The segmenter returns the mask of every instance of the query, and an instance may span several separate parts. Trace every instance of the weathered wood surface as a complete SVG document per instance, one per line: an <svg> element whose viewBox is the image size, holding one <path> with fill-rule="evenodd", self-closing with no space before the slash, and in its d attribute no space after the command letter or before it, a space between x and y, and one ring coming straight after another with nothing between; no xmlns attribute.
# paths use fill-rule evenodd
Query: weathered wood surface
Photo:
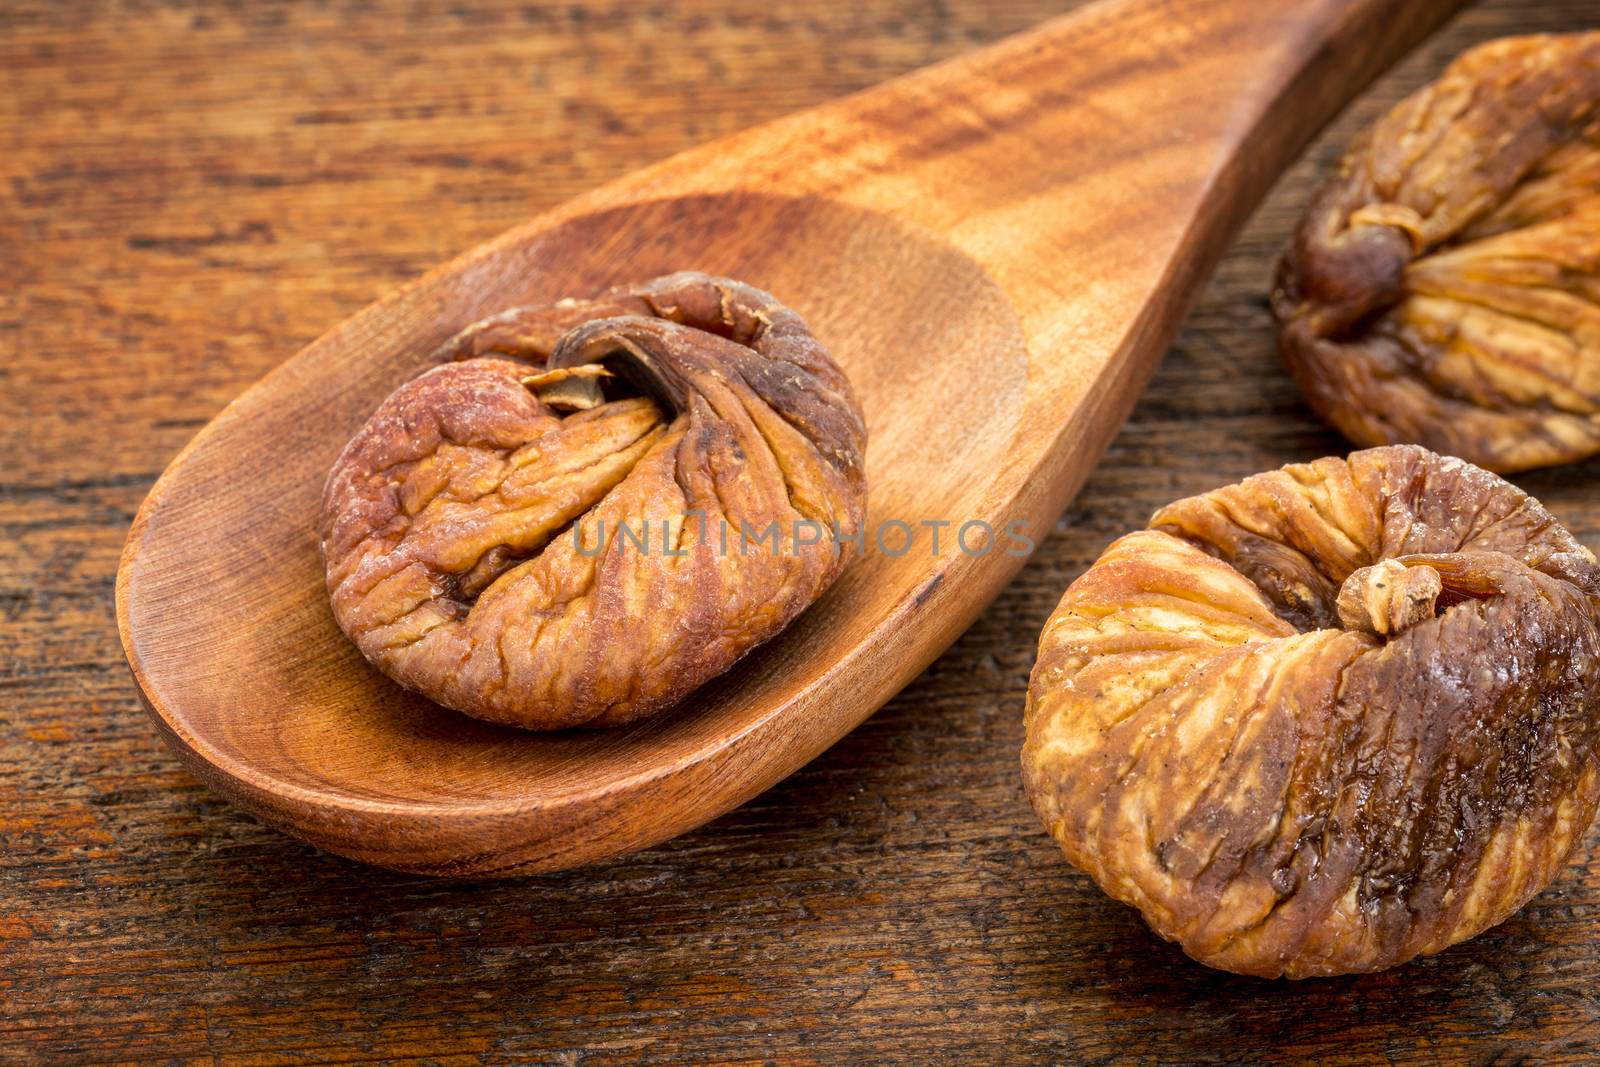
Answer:
<svg viewBox="0 0 1600 1067"><path fill-rule="evenodd" d="M1463 947L1385 975L1290 985L1229 978L1191 964L1061 862L1026 806L1015 769L1022 695L1039 626L1064 587L1105 544L1165 501L1254 471L1342 448L1301 406L1273 354L1264 298L1271 265L1313 180L1352 132L1470 43L1509 32L1580 28L1600 22L1587 0L1494 0L1468 13L1360 100L1289 175L1234 249L1103 466L1016 582L938 663L872 720L803 771L733 814L662 847L586 870L504 883L443 883L388 874L319 854L253 822L179 771L138 705L118 648L109 596L122 535L149 483L189 436L240 390L324 329L428 266L590 186L687 146L960 52L1060 11L1066 3L717 3L166 5L7 4L0 12L0 525L0 675L8 706L0 740L0 1062L330 1062L382 1057L429 1062L1042 1060L1584 1062L1600 1052L1600 833L1559 882L1506 925ZM1600 549L1594 462L1516 479Z"/></svg>
<svg viewBox="0 0 1600 1067"><path fill-rule="evenodd" d="M118 629L140 692L187 768L245 810L324 850L399 871L456 876L515 875L566 869L653 846L734 809L809 762L880 708L948 648L1018 572L1028 550L957 551L960 529L1019 530L1039 540L1093 470L1175 336L1213 266L1279 174L1335 111L1463 5L1459 0L1312 0L1265 15L1252 0L1107 0L961 57L684 152L599 187L467 252L336 326L232 402L170 465L137 513L117 576ZM316 542L321 485L352 434L451 335L486 313L662 275L689 265L784 294L850 376L868 422L866 549L791 627L671 711L625 728L540 735L488 727L394 686L360 657L332 619ZM648 610L683 624L685 608L664 591ZM955 524L935 550L926 522ZM1148 109L1159 121L1126 123Z"/></svg>

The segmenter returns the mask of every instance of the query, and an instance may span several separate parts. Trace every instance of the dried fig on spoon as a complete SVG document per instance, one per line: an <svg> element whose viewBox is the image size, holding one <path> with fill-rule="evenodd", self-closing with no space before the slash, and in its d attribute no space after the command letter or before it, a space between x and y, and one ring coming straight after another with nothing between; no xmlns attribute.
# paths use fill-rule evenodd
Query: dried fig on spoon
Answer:
<svg viewBox="0 0 1600 1067"><path fill-rule="evenodd" d="M724 279L682 272L584 301L507 311L470 327L444 347L443 363L396 389L343 451L326 484L322 523L327 582L335 618L369 661L398 682L446 706L489 720L537 729L621 725L672 705L784 628L828 587L858 548L866 501L863 417L848 381L799 316L759 289Z"/></svg>

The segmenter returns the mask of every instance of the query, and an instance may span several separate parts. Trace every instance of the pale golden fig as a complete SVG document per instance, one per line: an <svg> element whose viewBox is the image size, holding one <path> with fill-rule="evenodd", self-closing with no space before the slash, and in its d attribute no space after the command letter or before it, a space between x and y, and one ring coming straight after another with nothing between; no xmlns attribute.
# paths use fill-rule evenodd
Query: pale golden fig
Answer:
<svg viewBox="0 0 1600 1067"><path fill-rule="evenodd" d="M1487 471L1413 446L1393 446L1277 470L1162 508L1147 529L1120 538L1070 587L1044 629L1029 691L1023 771L1032 804L1070 861L1201 963L1252 975L1300 977L1375 970L1441 950L1500 922L1551 881L1586 834L1600 794L1600 570L1595 559L1534 500Z"/></svg>
<svg viewBox="0 0 1600 1067"><path fill-rule="evenodd" d="M1600 452L1600 32L1502 39L1466 52L1436 81L1401 103L1351 147L1333 177L1319 190L1281 268L1274 298L1282 354L1312 408L1358 444L1415 442L1501 472L1577 460Z"/></svg>

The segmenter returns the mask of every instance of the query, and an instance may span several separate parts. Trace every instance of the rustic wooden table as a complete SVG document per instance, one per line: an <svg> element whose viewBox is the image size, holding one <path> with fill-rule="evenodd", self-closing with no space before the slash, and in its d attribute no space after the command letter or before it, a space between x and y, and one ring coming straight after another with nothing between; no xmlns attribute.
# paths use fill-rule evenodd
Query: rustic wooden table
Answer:
<svg viewBox="0 0 1600 1067"><path fill-rule="evenodd" d="M127 522L160 468L229 398L331 324L431 265L590 185L690 145L985 43L1064 9L1065 0L708 0L698 4L356 0L283 4L6 2L0 11L0 673L8 704L0 729L0 1062L525 1062L1252 1061L1594 1062L1600 1047L1600 833L1554 886L1502 927L1443 955L1379 976L1289 984L1233 978L1195 966L1063 863L1026 806L1016 770L1022 696L1038 629L1064 587L1112 539L1170 499L1343 446L1303 409L1274 356L1265 298L1270 270L1311 184L1351 133L1470 44L1509 32L1572 29L1600 23L1591 0L1493 0L1467 13L1359 101L1286 177L1232 252L1098 473L1019 578L963 639L897 699L833 750L755 802L665 846L587 870L501 883L448 883L388 874L314 852L210 796L165 751L135 698L112 626L111 583ZM1517 479L1600 548L1600 461Z"/></svg>

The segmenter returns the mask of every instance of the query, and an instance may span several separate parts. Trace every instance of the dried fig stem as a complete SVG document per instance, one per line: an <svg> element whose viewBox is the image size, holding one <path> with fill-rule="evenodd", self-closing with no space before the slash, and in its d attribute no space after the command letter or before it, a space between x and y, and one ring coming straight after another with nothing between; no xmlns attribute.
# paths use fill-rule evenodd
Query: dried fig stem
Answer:
<svg viewBox="0 0 1600 1067"><path fill-rule="evenodd" d="M559 411L574 411L591 410L605 401L600 385L602 380L613 376L609 370L599 364L586 364L580 366L552 369L522 378L521 383L534 392L546 406Z"/></svg>
<svg viewBox="0 0 1600 1067"><path fill-rule="evenodd" d="M1336 608L1340 619L1346 629L1363 631L1379 636L1397 635L1425 620L1435 617L1437 599L1444 588L1439 572L1424 564L1410 566L1393 559L1357 570L1346 579L1337 595Z"/></svg>

